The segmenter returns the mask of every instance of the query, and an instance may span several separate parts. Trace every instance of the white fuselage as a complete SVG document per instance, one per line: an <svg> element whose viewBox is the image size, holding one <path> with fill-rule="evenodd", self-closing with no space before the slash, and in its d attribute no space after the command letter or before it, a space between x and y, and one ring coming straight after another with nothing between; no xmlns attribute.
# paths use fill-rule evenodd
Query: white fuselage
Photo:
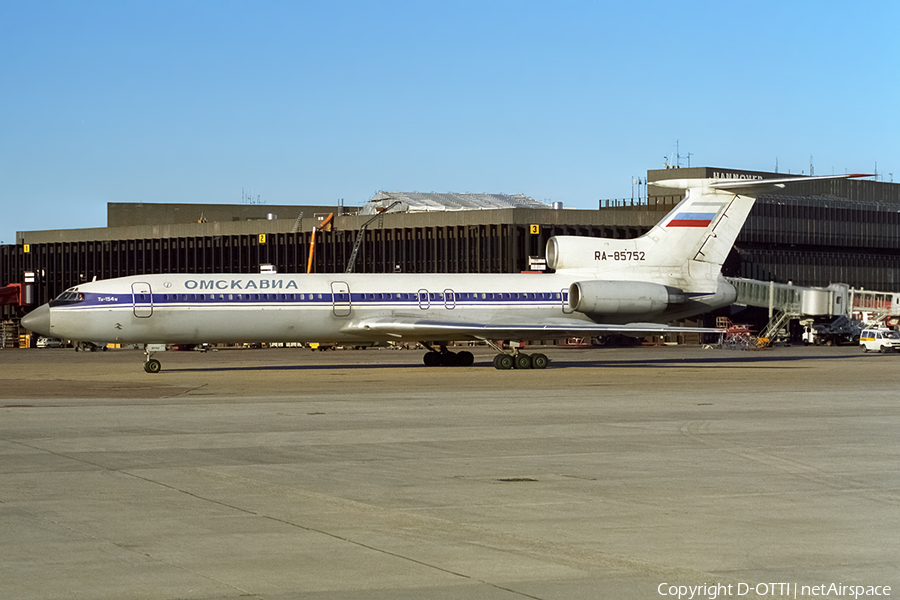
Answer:
<svg viewBox="0 0 900 600"><path fill-rule="evenodd" d="M507 339L530 340L623 333L686 331L705 332L709 329L657 325L701 314L734 302L737 292L721 275L722 266L754 204L754 193L812 180L806 177L759 181L703 180L656 181L655 185L686 190L684 199L643 236L630 240L557 236L548 241L546 257L553 274L153 274L86 283L75 287L23 318L22 325L45 335L74 340L141 343L145 344L266 341L371 342L394 340L437 342L471 339ZM816 179L836 179L857 176L829 176Z"/></svg>
<svg viewBox="0 0 900 600"><path fill-rule="evenodd" d="M568 302L569 285L586 278L584 274L480 274L166 274L135 276L82 284L66 292L73 298L53 300L50 307L50 335L66 339L130 343L216 343L262 341L373 342L389 340L437 340L436 334L426 334L421 330L386 332L360 324L386 319L429 320L458 323L533 323L550 322L593 323L588 316L573 311ZM656 316L656 323L691 316L731 302L734 296L718 282L721 289L706 289L699 298L680 307L678 315L668 312ZM542 336L538 331L529 338L559 337L552 333Z"/></svg>

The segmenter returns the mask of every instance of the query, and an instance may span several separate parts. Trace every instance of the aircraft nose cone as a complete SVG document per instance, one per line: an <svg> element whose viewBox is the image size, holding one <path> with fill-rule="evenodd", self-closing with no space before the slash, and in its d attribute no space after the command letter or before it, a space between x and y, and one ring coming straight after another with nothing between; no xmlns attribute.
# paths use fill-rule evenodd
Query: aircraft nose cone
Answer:
<svg viewBox="0 0 900 600"><path fill-rule="evenodd" d="M50 336L50 308L48 304L44 304L23 317L21 322L22 326L29 330L46 336Z"/></svg>

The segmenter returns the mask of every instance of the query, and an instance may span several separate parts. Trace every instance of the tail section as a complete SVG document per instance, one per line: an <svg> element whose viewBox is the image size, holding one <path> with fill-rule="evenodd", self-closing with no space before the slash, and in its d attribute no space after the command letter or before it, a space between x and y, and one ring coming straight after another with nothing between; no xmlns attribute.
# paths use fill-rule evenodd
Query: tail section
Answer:
<svg viewBox="0 0 900 600"><path fill-rule="evenodd" d="M697 261L720 267L727 256L754 202L754 198L723 192L710 188L706 180L691 180L687 182L685 198L647 233L638 238L629 240L567 236L557 236L549 240L547 250L548 265L557 270L577 269L597 272L623 280L646 279L648 269L654 271L664 270L668 275L681 278L683 270L690 262Z"/></svg>
<svg viewBox="0 0 900 600"><path fill-rule="evenodd" d="M691 179L656 181L653 185L686 190L685 198L646 234L636 239L626 240L569 236L557 236L548 240L547 251L548 266L557 270L580 270L594 273L597 277L621 280L646 280L648 276L674 286L688 278L716 276L729 253L749 214L757 195L768 190L783 188L793 183L807 183L814 180L862 177L867 175L842 175L821 177L800 177L771 180L737 180Z"/></svg>
<svg viewBox="0 0 900 600"><path fill-rule="evenodd" d="M644 236L630 240L563 236L551 238L547 246L548 265L559 271L567 271L581 279L570 284L568 300L571 309L584 314L596 322L629 323L637 317L658 322L690 317L734 302L737 291L721 276L721 268L754 204L755 196L769 187L781 187L799 180L805 183L815 178L804 178L784 180L727 181L713 180L683 180L658 182L654 185L685 189L685 198Z"/></svg>

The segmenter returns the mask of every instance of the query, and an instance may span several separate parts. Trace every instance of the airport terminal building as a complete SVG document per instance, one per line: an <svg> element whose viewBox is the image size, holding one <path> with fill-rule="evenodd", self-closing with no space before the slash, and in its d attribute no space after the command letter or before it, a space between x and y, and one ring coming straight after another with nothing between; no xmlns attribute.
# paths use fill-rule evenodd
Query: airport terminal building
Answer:
<svg viewBox="0 0 900 600"><path fill-rule="evenodd" d="M786 177L782 174L706 167L647 171L647 194L628 200L600 200L596 209L574 210L538 202L521 194L432 194L379 192L362 211L337 206L166 204L109 203L106 228L18 232L16 244L0 246L0 287L21 284L21 296L0 306L3 321L13 320L79 282L148 273L252 273L268 267L282 273L333 272L513 273L538 269L547 240L555 234L631 238L645 233L682 199L652 182L667 179L719 177L764 179ZM842 179L791 186L790 191L760 195L724 267L724 275L808 286L823 286L839 282L858 288L900 293L900 183ZM329 214L334 218L322 228Z"/></svg>

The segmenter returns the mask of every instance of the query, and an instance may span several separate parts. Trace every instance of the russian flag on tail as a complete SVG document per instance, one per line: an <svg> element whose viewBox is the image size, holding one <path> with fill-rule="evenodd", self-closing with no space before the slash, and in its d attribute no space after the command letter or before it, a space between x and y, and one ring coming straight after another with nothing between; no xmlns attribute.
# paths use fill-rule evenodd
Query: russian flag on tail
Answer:
<svg viewBox="0 0 900 600"><path fill-rule="evenodd" d="M667 223L666 227L708 227L711 222L716 216L717 212L679 212Z"/></svg>

